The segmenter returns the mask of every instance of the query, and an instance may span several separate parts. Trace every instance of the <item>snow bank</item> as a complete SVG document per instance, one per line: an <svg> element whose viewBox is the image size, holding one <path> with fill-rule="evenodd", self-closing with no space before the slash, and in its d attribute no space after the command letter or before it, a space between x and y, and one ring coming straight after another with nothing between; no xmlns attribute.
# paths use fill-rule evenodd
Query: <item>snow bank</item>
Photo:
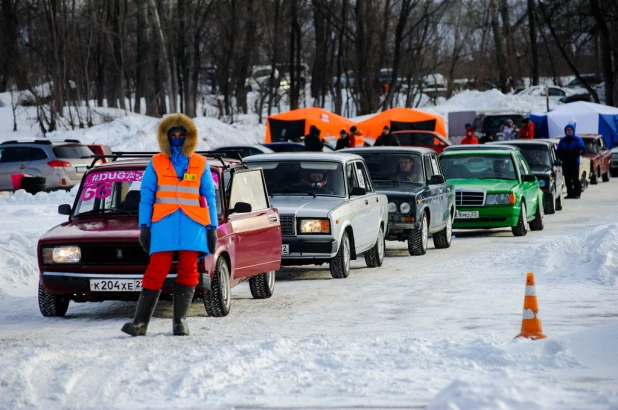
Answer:
<svg viewBox="0 0 618 410"><path fill-rule="evenodd" d="M18 205L35 204L39 205L46 204L62 204L66 203L73 204L78 186L77 186L69 192L63 190L55 191L49 193L45 192L40 192L34 195L28 193L24 190L19 190L11 195L0 195L0 205Z"/></svg>

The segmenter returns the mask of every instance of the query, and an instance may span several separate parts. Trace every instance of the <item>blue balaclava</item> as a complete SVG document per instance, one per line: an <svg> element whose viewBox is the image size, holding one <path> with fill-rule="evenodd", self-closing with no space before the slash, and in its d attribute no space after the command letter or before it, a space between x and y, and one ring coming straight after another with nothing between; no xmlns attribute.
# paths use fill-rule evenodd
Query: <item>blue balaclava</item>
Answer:
<svg viewBox="0 0 618 410"><path fill-rule="evenodd" d="M573 124L569 124L567 125L566 125L564 129L565 133L565 135L567 135L566 132L568 128L569 130L569 128L573 130L573 135L575 135L575 126Z"/></svg>
<svg viewBox="0 0 618 410"><path fill-rule="evenodd" d="M187 132L186 128L181 126L177 127L175 127L171 128L168 132L168 139L172 147L179 147L183 145L186 138L187 137L177 138L172 138L172 135L177 132L181 132L182 134L186 136Z"/></svg>

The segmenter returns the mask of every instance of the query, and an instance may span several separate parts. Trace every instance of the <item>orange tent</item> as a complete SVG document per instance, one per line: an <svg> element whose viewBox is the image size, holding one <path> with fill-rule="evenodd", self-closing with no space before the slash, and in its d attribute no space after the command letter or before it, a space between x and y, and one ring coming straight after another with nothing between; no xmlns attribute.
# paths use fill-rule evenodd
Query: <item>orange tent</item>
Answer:
<svg viewBox="0 0 618 410"><path fill-rule="evenodd" d="M265 142L283 142L304 136L308 134L311 125L315 125L321 131L320 136L323 139L330 136L338 138L342 128L349 132L350 127L355 124L353 121L338 115L317 107L306 108L298 109L283 113L269 116L267 120Z"/></svg>
<svg viewBox="0 0 618 410"><path fill-rule="evenodd" d="M382 133L384 125L388 125L392 131L413 130L434 131L445 137L447 136L443 117L439 115L412 109L397 107L380 113L368 119L357 124L358 128L363 131L364 135L373 139L377 139Z"/></svg>

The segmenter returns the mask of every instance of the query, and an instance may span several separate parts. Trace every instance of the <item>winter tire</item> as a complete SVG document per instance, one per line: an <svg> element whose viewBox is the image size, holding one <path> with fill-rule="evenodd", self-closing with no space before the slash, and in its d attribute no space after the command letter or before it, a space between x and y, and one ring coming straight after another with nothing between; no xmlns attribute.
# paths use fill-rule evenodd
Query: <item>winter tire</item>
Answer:
<svg viewBox="0 0 618 410"><path fill-rule="evenodd" d="M22 189L31 194L35 194L38 192L44 191L45 189L46 177L38 177L34 176L32 177L26 176L22 178L21 183Z"/></svg>
<svg viewBox="0 0 618 410"><path fill-rule="evenodd" d="M590 177L590 182L593 186L594 185L598 184L598 182L600 174L600 169L598 166L596 172L593 172Z"/></svg>
<svg viewBox="0 0 618 410"><path fill-rule="evenodd" d="M39 284L38 293L38 299L39 307L41 314L45 317L64 317L68 309L69 304L70 300L66 297L58 295L50 295L46 293L41 284Z"/></svg>
<svg viewBox="0 0 618 410"><path fill-rule="evenodd" d="M385 241L384 234L382 226L379 226L378 237L374 246L370 250L365 252L364 255L367 267L373 268L382 266L384 258L385 252Z"/></svg>
<svg viewBox="0 0 618 410"><path fill-rule="evenodd" d="M452 238L452 218L450 214L447 221L447 226L442 230L434 234L433 233L433 238L434 244L437 249L445 249L450 247Z"/></svg>
<svg viewBox="0 0 618 410"><path fill-rule="evenodd" d="M587 187L588 189L589 182L588 184L588 179L585 173L584 174L582 181L580 182L581 188L581 192L584 192Z"/></svg>
<svg viewBox="0 0 618 410"><path fill-rule="evenodd" d="M254 299L265 299L269 298L273 295L274 291L275 283L275 271L270 271L251 277L249 280L249 284L251 293Z"/></svg>
<svg viewBox="0 0 618 410"><path fill-rule="evenodd" d="M605 182L609 182L611 177L610 174L609 170L604 174L602 176L602 181Z"/></svg>
<svg viewBox="0 0 618 410"><path fill-rule="evenodd" d="M203 297L204 306L209 316L214 317L222 317L228 315L231 307L231 295L230 274L227 262L224 257L219 257L216 266L211 285L211 290L207 291L206 292Z"/></svg>
<svg viewBox="0 0 618 410"><path fill-rule="evenodd" d="M541 231L544 229L543 212L543 207L541 207L538 203L537 208L537 209L535 213L535 218L534 220L530 222L530 230L533 231Z"/></svg>
<svg viewBox="0 0 618 410"><path fill-rule="evenodd" d="M543 197L544 199L544 213L547 214L554 214L556 210L556 192L555 187L554 187L551 192L544 193Z"/></svg>
<svg viewBox="0 0 618 410"><path fill-rule="evenodd" d="M561 211L563 208L563 195L562 190L555 200L555 208L557 211ZM583 189L582 190L583 192Z"/></svg>
<svg viewBox="0 0 618 410"><path fill-rule="evenodd" d="M409 232L408 237L408 250L411 256L418 256L426 254L427 249L428 237L428 223L427 214L423 211L422 215L419 229L416 229Z"/></svg>
<svg viewBox="0 0 618 410"><path fill-rule="evenodd" d="M520 213L517 224L516 226L512 227L512 232L514 236L524 236L527 234L526 219L526 209L525 204L522 200Z"/></svg>
<svg viewBox="0 0 618 410"><path fill-rule="evenodd" d="M350 271L350 258L351 260L350 241L347 232L344 232L339 249L336 255L330 262L330 268L331 274L333 278L348 278Z"/></svg>

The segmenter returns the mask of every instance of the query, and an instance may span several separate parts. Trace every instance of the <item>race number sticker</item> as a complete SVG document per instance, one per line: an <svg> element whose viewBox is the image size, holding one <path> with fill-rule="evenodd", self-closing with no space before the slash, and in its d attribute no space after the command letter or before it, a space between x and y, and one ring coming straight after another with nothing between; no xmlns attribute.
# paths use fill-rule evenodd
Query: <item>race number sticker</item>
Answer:
<svg viewBox="0 0 618 410"><path fill-rule="evenodd" d="M88 175L85 181L81 195L81 201L88 201L94 199L92 198L104 199L110 196L113 190L113 183L120 182L140 182L142 179L144 171L140 170L136 171L109 171L92 173Z"/></svg>
<svg viewBox="0 0 618 410"><path fill-rule="evenodd" d="M217 172L211 171L212 178L215 185L215 186L219 186L219 176Z"/></svg>

